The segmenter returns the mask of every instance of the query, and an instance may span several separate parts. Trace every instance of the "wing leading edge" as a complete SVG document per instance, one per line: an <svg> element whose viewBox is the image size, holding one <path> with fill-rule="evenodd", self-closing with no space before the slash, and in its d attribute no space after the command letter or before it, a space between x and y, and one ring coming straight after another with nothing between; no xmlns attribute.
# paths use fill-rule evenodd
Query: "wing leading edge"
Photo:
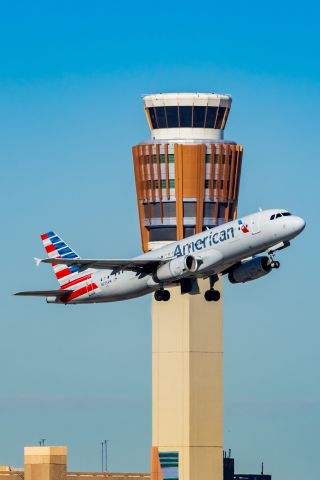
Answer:
<svg viewBox="0 0 320 480"><path fill-rule="evenodd" d="M77 259L57 258L52 259L45 259L41 260L41 263L57 264L61 264L71 266L78 266L84 268L106 269L117 270L140 271L148 269L154 269L162 263L166 263L169 259L164 260L160 259L115 259L111 260L107 259Z"/></svg>

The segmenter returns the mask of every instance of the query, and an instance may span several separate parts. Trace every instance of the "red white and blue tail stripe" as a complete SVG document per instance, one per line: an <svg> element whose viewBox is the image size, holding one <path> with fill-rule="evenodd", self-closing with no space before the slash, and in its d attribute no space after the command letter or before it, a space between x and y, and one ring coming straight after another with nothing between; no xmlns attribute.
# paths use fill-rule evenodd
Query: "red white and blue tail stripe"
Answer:
<svg viewBox="0 0 320 480"><path fill-rule="evenodd" d="M41 235L41 238L46 251L49 258L57 258L80 259L80 256L73 250L57 235L51 231ZM75 279L79 272L79 267L75 266L58 265L53 262L52 265L55 275L61 287Z"/></svg>

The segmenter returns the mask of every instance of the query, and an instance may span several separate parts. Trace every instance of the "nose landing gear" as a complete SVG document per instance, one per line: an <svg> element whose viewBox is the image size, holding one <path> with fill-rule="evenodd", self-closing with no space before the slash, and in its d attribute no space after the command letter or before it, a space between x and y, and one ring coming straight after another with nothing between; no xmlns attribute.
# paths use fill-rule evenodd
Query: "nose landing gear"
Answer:
<svg viewBox="0 0 320 480"><path fill-rule="evenodd" d="M270 264L272 268L278 269L280 266L280 262L278 261L272 261Z"/></svg>
<svg viewBox="0 0 320 480"><path fill-rule="evenodd" d="M274 254L275 253L271 252L269 254L269 259L271 268L276 269L278 269L280 267L280 263L279 261L275 261L274 258Z"/></svg>
<svg viewBox="0 0 320 480"><path fill-rule="evenodd" d="M157 290L154 294L154 297L156 301L165 301L165 302L169 300L170 298L170 293L168 290L160 289L161 290Z"/></svg>

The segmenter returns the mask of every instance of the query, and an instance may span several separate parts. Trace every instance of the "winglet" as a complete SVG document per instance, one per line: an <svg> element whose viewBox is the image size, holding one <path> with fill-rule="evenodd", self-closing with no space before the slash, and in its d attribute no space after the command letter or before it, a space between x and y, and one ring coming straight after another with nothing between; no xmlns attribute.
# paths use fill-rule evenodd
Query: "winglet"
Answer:
<svg viewBox="0 0 320 480"><path fill-rule="evenodd" d="M40 264L42 260L36 257L34 257L35 262L37 267L39 267Z"/></svg>

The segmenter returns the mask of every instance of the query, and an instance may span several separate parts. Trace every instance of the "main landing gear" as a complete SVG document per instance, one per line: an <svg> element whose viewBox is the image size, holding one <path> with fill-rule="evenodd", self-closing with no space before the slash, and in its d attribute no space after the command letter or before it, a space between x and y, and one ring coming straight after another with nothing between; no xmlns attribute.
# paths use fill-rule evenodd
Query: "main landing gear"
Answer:
<svg viewBox="0 0 320 480"><path fill-rule="evenodd" d="M213 289L211 290L207 290L204 295L206 301L212 301L216 302L220 300L221 295L219 291Z"/></svg>
<svg viewBox="0 0 320 480"><path fill-rule="evenodd" d="M209 301L213 301L216 302L220 300L221 295L219 291L214 289L214 285L217 280L218 282L218 275L213 275L209 277L210 283L210 289L205 292L204 296L206 301L211 302Z"/></svg>
<svg viewBox="0 0 320 480"><path fill-rule="evenodd" d="M156 291L155 290L154 297L156 301L164 301L167 302L170 298L170 292L167 290L161 289Z"/></svg>

